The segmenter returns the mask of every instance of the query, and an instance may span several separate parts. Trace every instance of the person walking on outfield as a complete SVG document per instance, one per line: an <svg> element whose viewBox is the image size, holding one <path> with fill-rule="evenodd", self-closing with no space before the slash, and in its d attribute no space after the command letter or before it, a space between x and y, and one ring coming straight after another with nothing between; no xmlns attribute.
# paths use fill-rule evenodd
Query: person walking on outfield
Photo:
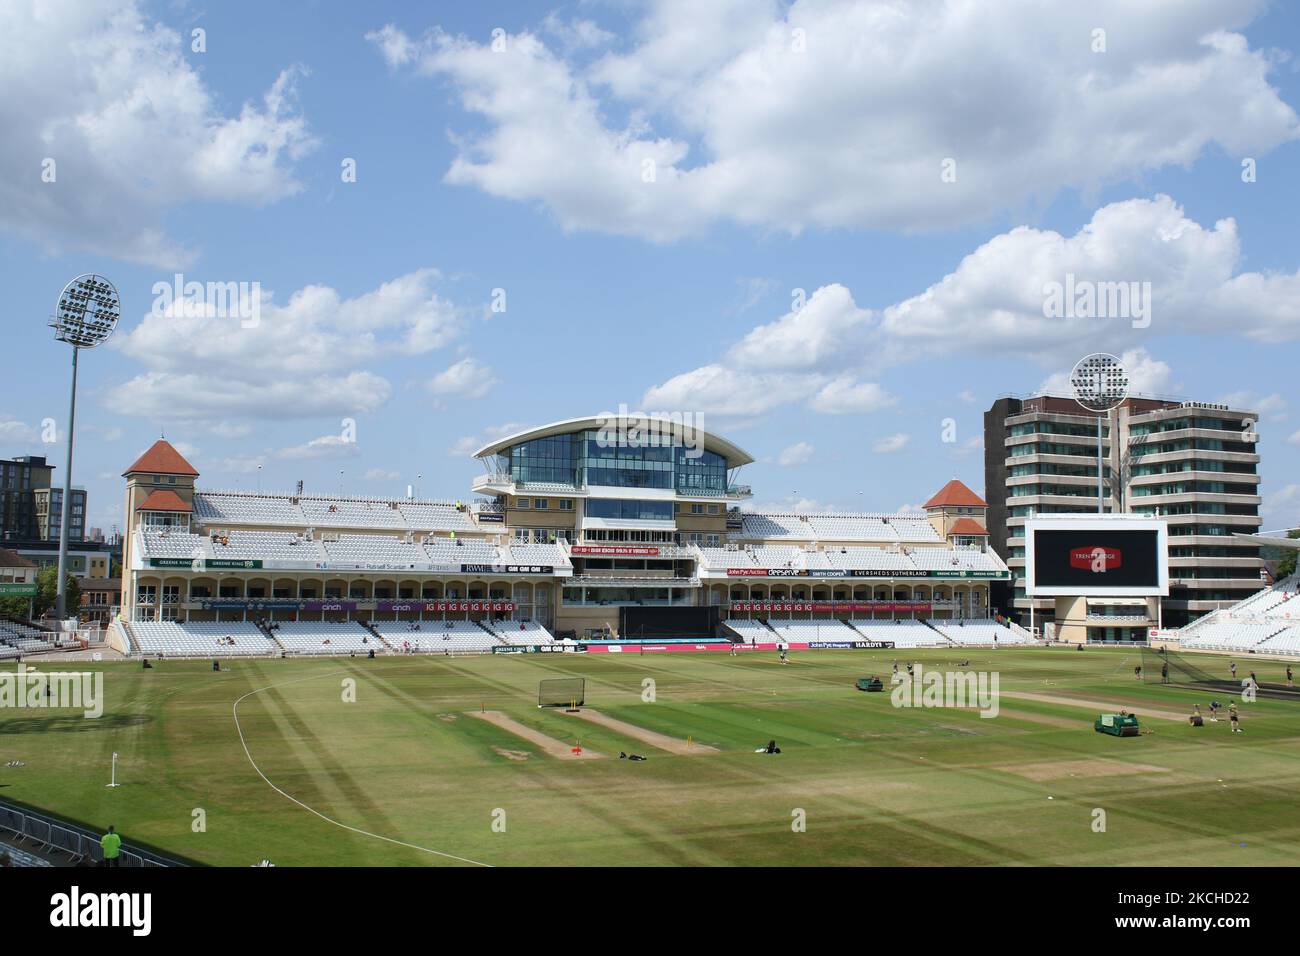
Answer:
<svg viewBox="0 0 1300 956"><path fill-rule="evenodd" d="M1229 706L1229 716L1231 724L1231 729L1232 733L1243 733L1239 724L1239 715L1236 703L1234 700Z"/></svg>
<svg viewBox="0 0 1300 956"><path fill-rule="evenodd" d="M118 867L120 860L121 837L115 831L115 827L110 825L100 841L103 855L102 865L106 867Z"/></svg>
<svg viewBox="0 0 1300 956"><path fill-rule="evenodd" d="M1288 688L1293 688L1293 675L1292 668L1289 663L1286 668L1286 679Z"/></svg>
<svg viewBox="0 0 1300 956"><path fill-rule="evenodd" d="M1230 661L1230 672L1231 676L1235 681L1237 668L1235 662L1235 661Z"/></svg>
<svg viewBox="0 0 1300 956"><path fill-rule="evenodd" d="M1169 675L1168 663L1166 662L1162 664L1161 671L1161 680L1162 684L1170 684Z"/></svg>

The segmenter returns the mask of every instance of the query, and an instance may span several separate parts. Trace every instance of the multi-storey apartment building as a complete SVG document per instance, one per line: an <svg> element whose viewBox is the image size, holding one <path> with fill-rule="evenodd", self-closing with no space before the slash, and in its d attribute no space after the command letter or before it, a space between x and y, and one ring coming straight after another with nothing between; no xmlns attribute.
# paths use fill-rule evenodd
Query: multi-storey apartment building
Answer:
<svg viewBox="0 0 1300 956"><path fill-rule="evenodd" d="M1259 529L1258 456L1254 428L1259 413L1208 403L1132 398L1108 413L1088 412L1068 397L1041 395L1025 399L1001 398L985 413L985 465L990 543L1015 575L1009 589L995 595L1012 614L1027 620L1031 603L1024 590L1024 522L1030 516L1082 512L1128 513L1163 517L1169 522L1171 591L1163 602L1164 626L1176 626L1249 595L1262 586L1260 550L1234 537L1235 532L1252 533ZM1155 623L1141 605L1098 599L1090 633L1096 640L1134 637ZM1042 598L1032 603L1036 620L1051 621L1054 602ZM1098 424L1102 454L1098 457Z"/></svg>
<svg viewBox="0 0 1300 956"><path fill-rule="evenodd" d="M0 460L0 536L9 541L53 541L59 538L62 513L62 488L54 485L53 476L54 468L42 456L21 456L8 460ZM69 530L70 541L79 541L84 538L86 514L86 491L75 487L72 491Z"/></svg>

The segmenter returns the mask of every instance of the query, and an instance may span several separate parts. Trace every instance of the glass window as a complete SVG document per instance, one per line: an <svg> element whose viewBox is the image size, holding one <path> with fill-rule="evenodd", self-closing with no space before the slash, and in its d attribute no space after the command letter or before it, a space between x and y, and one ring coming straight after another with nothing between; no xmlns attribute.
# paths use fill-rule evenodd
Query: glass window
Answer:
<svg viewBox="0 0 1300 956"><path fill-rule="evenodd" d="M633 499L591 499L586 502L586 516L594 518L632 520L671 520L673 516L673 502L657 501L645 501Z"/></svg>

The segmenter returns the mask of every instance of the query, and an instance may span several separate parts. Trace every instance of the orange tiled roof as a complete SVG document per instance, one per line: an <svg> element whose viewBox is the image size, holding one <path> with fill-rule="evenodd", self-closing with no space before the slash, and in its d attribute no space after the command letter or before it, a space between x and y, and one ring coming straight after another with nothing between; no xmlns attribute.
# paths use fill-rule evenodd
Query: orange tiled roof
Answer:
<svg viewBox="0 0 1300 956"><path fill-rule="evenodd" d="M945 506L964 506L987 507L987 502L959 480L953 479L946 484L924 505L926 509Z"/></svg>
<svg viewBox="0 0 1300 956"><path fill-rule="evenodd" d="M191 513L193 508L188 505L173 491L166 489L158 489L151 492L141 504L138 510L147 511L163 511Z"/></svg>
<svg viewBox="0 0 1300 956"><path fill-rule="evenodd" d="M968 517L960 517L954 523L949 532L950 535L975 535L988 536L989 532L977 521Z"/></svg>
<svg viewBox="0 0 1300 956"><path fill-rule="evenodd" d="M134 473L142 472L197 477L199 474L187 460L169 443L164 439L159 439L129 468L123 474L124 476Z"/></svg>

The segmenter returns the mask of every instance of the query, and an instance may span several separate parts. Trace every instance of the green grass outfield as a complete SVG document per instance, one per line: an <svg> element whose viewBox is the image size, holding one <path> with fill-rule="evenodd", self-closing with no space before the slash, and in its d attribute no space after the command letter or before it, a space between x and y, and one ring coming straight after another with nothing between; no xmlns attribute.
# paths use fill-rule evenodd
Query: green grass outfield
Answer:
<svg viewBox="0 0 1300 956"><path fill-rule="evenodd" d="M942 650L927 651L808 651L781 666L774 653L508 656L233 661L218 675L207 662L68 664L57 669L103 669L107 704L103 717L89 720L65 711L0 709L0 799L26 804L98 828L113 822L127 839L208 864L247 866L267 857L277 865L466 865L452 858L495 865L1255 865L1300 863L1300 703L1263 700L1243 706L1245 735L1232 736L1226 719L1197 730L1174 720L1144 719L1152 734L1122 740L1092 732L1096 709L1007 697L1021 691L1182 713L1211 695L1133 681L1136 650ZM983 720L974 710L893 708L888 694L858 693L853 679L874 673L887 678L894 657L941 669L963 657L1000 677L1001 715ZM719 748L720 754L677 756L535 704L539 678L585 676L588 706L642 727ZM505 712L539 731L611 755L602 761L552 757L500 728L462 714L484 707ZM1283 664L1251 660L1262 681L1281 681ZM112 751L119 752L118 789L106 789ZM784 749L779 757L752 753L771 737ZM356 703L343 702L343 679L356 679ZM1093 832L1094 807L1106 810L1106 833ZM1206 656L1205 668L1226 675L1227 659ZM641 702L644 679L655 680L656 702ZM206 832L191 831L195 808L206 812ZM806 832L792 832L795 809L806 812ZM616 759L620 750L645 754L643 764ZM492 830L497 809L505 810L505 833Z"/></svg>

